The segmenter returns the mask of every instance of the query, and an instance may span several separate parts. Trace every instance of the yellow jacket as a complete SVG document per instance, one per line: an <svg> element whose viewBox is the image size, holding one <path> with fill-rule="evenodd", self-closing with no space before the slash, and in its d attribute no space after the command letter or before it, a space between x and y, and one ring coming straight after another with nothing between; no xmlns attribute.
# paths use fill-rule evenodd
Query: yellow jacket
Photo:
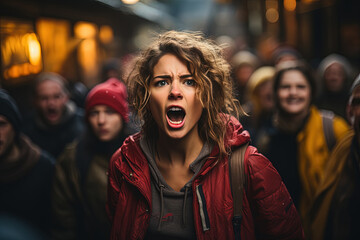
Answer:
<svg viewBox="0 0 360 240"><path fill-rule="evenodd" d="M312 240L319 240L323 239L329 211L330 206L342 172L349 155L354 134L354 131L349 131L343 139L334 148L329 158L325 173L325 176L316 193L314 203L311 209L311 213L309 223L311 223L311 236L310 234Z"/></svg>
<svg viewBox="0 0 360 240"><path fill-rule="evenodd" d="M327 145L324 132L321 113L315 106L312 106L310 110L310 115L306 124L297 136L298 146L298 161L299 173L302 184L302 194L300 202L300 207L299 211L302 218L305 222L316 192L320 183L324 177L324 170L328 160L330 152ZM333 124L334 133L337 143L348 132L350 128L346 121L340 117L334 115Z"/></svg>

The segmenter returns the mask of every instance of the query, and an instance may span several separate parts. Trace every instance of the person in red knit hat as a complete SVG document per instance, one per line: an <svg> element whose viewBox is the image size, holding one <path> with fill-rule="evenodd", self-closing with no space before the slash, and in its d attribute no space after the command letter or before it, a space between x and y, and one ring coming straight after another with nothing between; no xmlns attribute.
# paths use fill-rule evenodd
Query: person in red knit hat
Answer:
<svg viewBox="0 0 360 240"><path fill-rule="evenodd" d="M121 146L126 137L135 132L132 128L128 126L129 118L129 112L126 86L119 80L114 77L104 82L95 86L88 94L85 103L85 113L87 128L84 134L76 141L67 147L65 151L58 160L53 189L53 199L52 203L54 216L53 239L109 239L110 229L110 223L106 214L105 208L107 184L107 174L108 164L111 156L117 148Z"/></svg>
<svg viewBox="0 0 360 240"><path fill-rule="evenodd" d="M96 105L100 105L102 104L112 108L114 110L119 113L124 121L127 122L130 120L128 115L129 111L128 109L127 94L126 86L119 80L115 78L111 78L101 84L96 85L89 93L87 97L85 107L87 117L90 110Z"/></svg>

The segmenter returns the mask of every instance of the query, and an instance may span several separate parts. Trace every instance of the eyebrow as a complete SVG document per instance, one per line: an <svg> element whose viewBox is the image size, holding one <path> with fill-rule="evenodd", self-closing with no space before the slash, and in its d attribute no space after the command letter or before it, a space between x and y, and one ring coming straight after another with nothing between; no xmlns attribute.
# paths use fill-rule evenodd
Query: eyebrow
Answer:
<svg viewBox="0 0 360 240"><path fill-rule="evenodd" d="M152 79L162 78L160 79L171 79L171 76L169 75L158 75L160 76L156 76ZM181 75L180 78L181 79L192 77L192 75L190 74L184 74L186 75Z"/></svg>

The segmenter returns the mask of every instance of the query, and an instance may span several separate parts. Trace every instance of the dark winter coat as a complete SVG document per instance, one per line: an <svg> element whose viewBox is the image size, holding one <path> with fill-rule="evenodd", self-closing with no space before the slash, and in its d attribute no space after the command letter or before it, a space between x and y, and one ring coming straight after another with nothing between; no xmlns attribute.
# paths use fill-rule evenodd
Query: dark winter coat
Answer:
<svg viewBox="0 0 360 240"><path fill-rule="evenodd" d="M66 146L72 142L75 138L79 137L84 130L85 126L84 119L84 115L83 111L79 109L72 103L67 105L63 118L59 124L55 126L50 126L44 123L44 121L38 116L28 120L24 127L24 133L30 137L33 142L56 158L62 153Z"/></svg>
<svg viewBox="0 0 360 240"><path fill-rule="evenodd" d="M51 194L52 182L54 171L55 160L32 143L26 136L22 135L19 141L19 146L20 154L18 158L10 161L3 161L6 159L1 159L0 164L0 215L4 215L13 217L34 229L43 233L48 234L50 229L51 209Z"/></svg>

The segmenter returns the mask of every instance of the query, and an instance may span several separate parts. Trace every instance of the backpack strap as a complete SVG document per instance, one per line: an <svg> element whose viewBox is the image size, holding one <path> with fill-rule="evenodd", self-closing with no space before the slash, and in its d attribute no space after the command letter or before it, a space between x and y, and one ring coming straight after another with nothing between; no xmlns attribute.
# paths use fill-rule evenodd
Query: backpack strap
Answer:
<svg viewBox="0 0 360 240"><path fill-rule="evenodd" d="M240 227L242 216L243 192L243 190L246 184L246 178L245 174L244 163L245 153L249 143L246 143L239 148L231 154L229 162L230 171L231 191L232 189L233 202L234 216L232 221L235 235L235 239L240 239Z"/></svg>
<svg viewBox="0 0 360 240"><path fill-rule="evenodd" d="M320 110L321 118L322 116L323 129L327 145L328 148L330 152L335 145L336 141L333 126L334 113L332 111L324 110Z"/></svg>

